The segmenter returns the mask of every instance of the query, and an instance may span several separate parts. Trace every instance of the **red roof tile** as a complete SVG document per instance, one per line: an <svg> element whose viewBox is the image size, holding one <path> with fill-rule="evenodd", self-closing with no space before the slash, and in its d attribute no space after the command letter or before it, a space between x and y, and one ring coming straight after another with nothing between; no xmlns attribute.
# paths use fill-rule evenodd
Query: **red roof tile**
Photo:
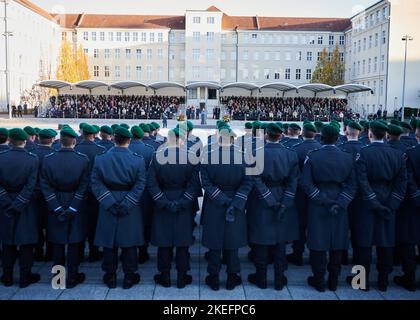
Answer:
<svg viewBox="0 0 420 320"><path fill-rule="evenodd" d="M221 10L215 6L212 6L208 8L207 7L206 11L213 12L221 12Z"/></svg>

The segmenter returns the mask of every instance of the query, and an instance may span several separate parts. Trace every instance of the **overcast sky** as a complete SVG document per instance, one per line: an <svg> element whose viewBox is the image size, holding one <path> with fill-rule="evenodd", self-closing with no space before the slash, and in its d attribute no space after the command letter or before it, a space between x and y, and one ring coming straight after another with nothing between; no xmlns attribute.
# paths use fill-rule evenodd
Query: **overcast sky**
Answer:
<svg viewBox="0 0 420 320"><path fill-rule="evenodd" d="M119 0L117 1L111 0L30 0L50 12L71 13L101 13L130 14L160 14L165 15L170 14L183 15L185 11L194 9L203 10L212 5L216 6L221 10L230 15L249 15L303 17L307 16L318 17L349 17L369 6L379 1L376 0L307 0Z"/></svg>

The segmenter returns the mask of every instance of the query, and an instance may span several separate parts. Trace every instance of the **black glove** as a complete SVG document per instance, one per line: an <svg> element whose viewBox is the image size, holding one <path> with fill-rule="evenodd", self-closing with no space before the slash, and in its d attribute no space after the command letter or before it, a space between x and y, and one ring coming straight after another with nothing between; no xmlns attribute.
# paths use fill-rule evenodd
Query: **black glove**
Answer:
<svg viewBox="0 0 420 320"><path fill-rule="evenodd" d="M21 212L15 208L11 206L9 207L4 211L4 215L9 218L11 218L15 216Z"/></svg>
<svg viewBox="0 0 420 320"><path fill-rule="evenodd" d="M226 198L226 199L222 201L222 206L228 208L230 205L232 201L232 199L227 197Z"/></svg>
<svg viewBox="0 0 420 320"><path fill-rule="evenodd" d="M337 204L335 204L330 207L329 211L332 216L336 216L337 215L345 209L343 208L339 205Z"/></svg>
<svg viewBox="0 0 420 320"><path fill-rule="evenodd" d="M225 218L227 222L235 222L235 218L236 208L233 206L229 206L229 207L226 212Z"/></svg>
<svg viewBox="0 0 420 320"><path fill-rule="evenodd" d="M381 205L376 208L375 207L375 212L382 218L385 220L390 220L393 213L393 211L387 207L382 205Z"/></svg>
<svg viewBox="0 0 420 320"><path fill-rule="evenodd" d="M192 202L193 201L190 201L184 198L183 198L178 202L179 204L179 208L180 210L184 209L188 209L191 206Z"/></svg>
<svg viewBox="0 0 420 320"><path fill-rule="evenodd" d="M280 222L283 222L285 213L287 209L287 207L286 206L281 204L277 211L276 212L276 220Z"/></svg>
<svg viewBox="0 0 420 320"><path fill-rule="evenodd" d="M55 212L55 214L56 214L59 221L62 222L66 222L69 218L69 212L66 210L60 209L60 210Z"/></svg>
<svg viewBox="0 0 420 320"><path fill-rule="evenodd" d="M168 211L172 213L176 213L180 211L180 205L178 201L170 201L167 206Z"/></svg>
<svg viewBox="0 0 420 320"><path fill-rule="evenodd" d="M280 202L276 202L274 205L270 206L270 210L271 209L275 212L279 212L277 211L281 208L282 204Z"/></svg>
<svg viewBox="0 0 420 320"><path fill-rule="evenodd" d="M119 216L120 214L121 209L120 205L115 203L116 204L113 204L110 208L109 207L107 211L110 213L114 216Z"/></svg>

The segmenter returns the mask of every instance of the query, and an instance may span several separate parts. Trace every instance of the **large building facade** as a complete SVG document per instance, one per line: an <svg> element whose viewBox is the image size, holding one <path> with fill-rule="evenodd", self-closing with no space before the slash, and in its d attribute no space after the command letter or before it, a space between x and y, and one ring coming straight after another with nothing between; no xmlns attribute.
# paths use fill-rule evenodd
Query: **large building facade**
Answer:
<svg viewBox="0 0 420 320"><path fill-rule="evenodd" d="M396 29L413 35L420 43L420 33L413 23L419 16L420 5L416 1L400 0L394 4L392 0L383 0L350 18L311 18L249 17L231 16L214 7L203 10L186 11L184 16L109 15L83 14L48 14L35 7L29 7L26 1L10 1L21 10L40 17L48 33L37 32L33 21L29 22L21 32L10 40L12 51L16 43L22 43L22 50L28 49L23 37L32 38L35 43L28 48L51 46L47 54L49 76L54 77L59 43L63 40L70 41L75 49L82 45L88 57L91 79L111 83L126 80L136 81L146 84L165 81L180 83L184 85L207 82L221 85L234 82L254 83L258 85L273 82L285 82L298 85L310 82L321 52L325 47L330 53L338 45L341 58L345 63L345 82L363 84L373 88L373 94L367 93L349 96L350 107L362 113L372 113L380 109L391 111L401 107L402 78L401 67L404 44L396 38L401 37ZM410 47L409 71L405 103L407 107L418 107L420 103L419 95L420 85L417 85L412 73L419 70L420 45ZM188 103L196 105L202 104L217 105L220 92L208 85L198 86L188 91ZM16 79L24 78L24 84L18 87L12 75L12 102L18 103L20 91L40 79L26 77L25 71L18 68L19 62L14 60L10 65ZM35 49L36 60L43 61L45 51ZM31 66L26 66L41 75L39 67L31 60ZM4 93L0 92L0 105L4 100ZM250 94L236 90L231 94ZM404 26L412 23L412 28L405 30ZM14 16L19 17L19 10Z"/></svg>

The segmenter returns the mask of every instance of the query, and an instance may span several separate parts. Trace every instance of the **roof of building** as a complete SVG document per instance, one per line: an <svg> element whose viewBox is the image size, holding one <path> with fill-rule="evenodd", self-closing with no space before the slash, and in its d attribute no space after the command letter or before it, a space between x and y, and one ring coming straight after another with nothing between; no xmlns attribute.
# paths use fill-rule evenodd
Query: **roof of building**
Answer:
<svg viewBox="0 0 420 320"><path fill-rule="evenodd" d="M50 13L29 1L27 0L13 0L17 3L42 16L50 20L54 20L53 19Z"/></svg>
<svg viewBox="0 0 420 320"><path fill-rule="evenodd" d="M215 6L210 6L210 7L206 9L206 11L213 12L221 12L221 10Z"/></svg>

